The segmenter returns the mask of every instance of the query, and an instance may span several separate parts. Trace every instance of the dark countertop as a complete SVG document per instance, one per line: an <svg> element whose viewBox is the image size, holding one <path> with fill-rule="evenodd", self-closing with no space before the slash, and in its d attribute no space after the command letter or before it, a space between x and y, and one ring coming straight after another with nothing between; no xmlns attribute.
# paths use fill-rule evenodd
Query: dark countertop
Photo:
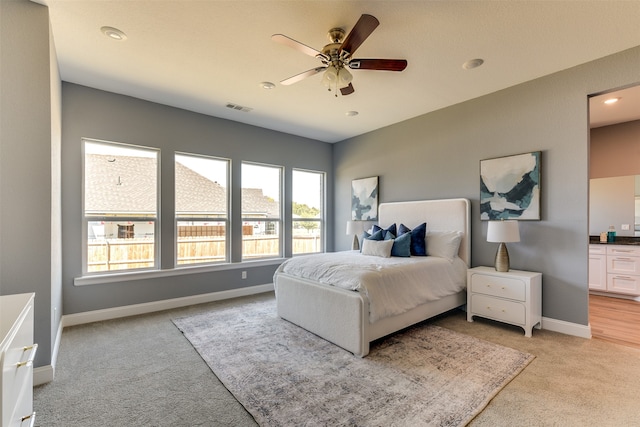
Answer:
<svg viewBox="0 0 640 427"><path fill-rule="evenodd" d="M640 237L628 236L616 236L615 242L610 243L604 242L600 242L600 236L589 236L589 244L618 245L640 245Z"/></svg>

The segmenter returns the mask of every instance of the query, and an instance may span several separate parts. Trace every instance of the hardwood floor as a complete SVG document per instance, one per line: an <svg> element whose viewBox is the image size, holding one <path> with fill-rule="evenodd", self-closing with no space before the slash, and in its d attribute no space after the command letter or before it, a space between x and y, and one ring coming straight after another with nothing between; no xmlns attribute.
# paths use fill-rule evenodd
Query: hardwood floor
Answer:
<svg viewBox="0 0 640 427"><path fill-rule="evenodd" d="M640 348L640 302L618 298L593 295L589 295L589 319L593 338L601 339L623 345L633 347Z"/></svg>

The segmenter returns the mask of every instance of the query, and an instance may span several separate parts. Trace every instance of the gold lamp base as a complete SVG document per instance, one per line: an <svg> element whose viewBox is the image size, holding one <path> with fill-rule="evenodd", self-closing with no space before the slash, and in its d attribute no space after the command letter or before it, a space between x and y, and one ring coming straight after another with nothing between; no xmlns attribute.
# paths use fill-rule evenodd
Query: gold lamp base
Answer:
<svg viewBox="0 0 640 427"><path fill-rule="evenodd" d="M509 272L509 257L507 249L506 244L502 242L499 246L496 254L495 261L495 267L496 271L501 272Z"/></svg>

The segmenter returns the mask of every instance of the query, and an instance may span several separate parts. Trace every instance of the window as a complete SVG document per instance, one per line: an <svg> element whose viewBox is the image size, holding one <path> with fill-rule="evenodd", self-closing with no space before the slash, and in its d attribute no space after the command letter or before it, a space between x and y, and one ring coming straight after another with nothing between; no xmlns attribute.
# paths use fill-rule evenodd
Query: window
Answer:
<svg viewBox="0 0 640 427"><path fill-rule="evenodd" d="M228 214L229 194L228 183L229 161L224 159L176 153L175 158L175 192L177 240L177 265L228 261Z"/></svg>
<svg viewBox="0 0 640 427"><path fill-rule="evenodd" d="M157 268L158 250L155 237L158 229L158 174L159 154L157 150L129 145L84 139L84 224L83 232L86 237L86 244L83 249L83 273L92 273L119 270L146 269Z"/></svg>
<svg viewBox="0 0 640 427"><path fill-rule="evenodd" d="M294 169L292 173L292 213L293 223L292 238L292 254L316 253L323 251L324 220L324 173L299 170Z"/></svg>
<svg viewBox="0 0 640 427"><path fill-rule="evenodd" d="M277 257L282 256L281 220L282 167L255 164L242 162L242 179L242 256L243 260L260 258Z"/></svg>

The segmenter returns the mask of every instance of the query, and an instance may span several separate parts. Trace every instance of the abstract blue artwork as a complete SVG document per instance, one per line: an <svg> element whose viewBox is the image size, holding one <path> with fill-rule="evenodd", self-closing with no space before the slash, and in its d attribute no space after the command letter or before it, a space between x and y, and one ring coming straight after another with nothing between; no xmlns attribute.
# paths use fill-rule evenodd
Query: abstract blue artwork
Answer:
<svg viewBox="0 0 640 427"><path fill-rule="evenodd" d="M481 220L498 220L502 219L529 220L540 220L540 163L541 151L480 161L480 204Z"/></svg>
<svg viewBox="0 0 640 427"><path fill-rule="evenodd" d="M363 221L373 221L377 220L378 194L378 177L373 177L369 178L359 179L352 181L352 193L351 197L352 215L352 220Z"/></svg>

